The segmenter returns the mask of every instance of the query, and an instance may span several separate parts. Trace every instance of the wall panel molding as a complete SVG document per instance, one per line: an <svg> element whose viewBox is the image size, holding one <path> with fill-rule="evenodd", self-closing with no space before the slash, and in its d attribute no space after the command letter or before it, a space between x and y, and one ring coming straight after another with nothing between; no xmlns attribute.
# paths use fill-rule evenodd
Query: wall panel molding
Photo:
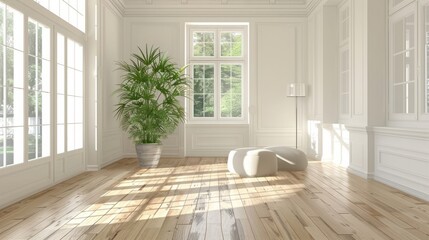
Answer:
<svg viewBox="0 0 429 240"><path fill-rule="evenodd" d="M213 156L226 157L230 150L241 147L246 147L249 143L249 125L220 125L198 124L186 125L186 156Z"/></svg>
<svg viewBox="0 0 429 240"><path fill-rule="evenodd" d="M420 131L416 129L399 129L383 127L373 128L375 141L375 179L414 195L429 200L429 150L427 146L429 146L429 133L425 131Z"/></svg>
<svg viewBox="0 0 429 240"><path fill-rule="evenodd" d="M19 200L20 200L45 189L51 186L54 182L52 171L52 162L48 159L40 159L35 161L24 169L10 171L5 174L2 173L0 176L0 188L2 192L0 195L0 209Z"/></svg>

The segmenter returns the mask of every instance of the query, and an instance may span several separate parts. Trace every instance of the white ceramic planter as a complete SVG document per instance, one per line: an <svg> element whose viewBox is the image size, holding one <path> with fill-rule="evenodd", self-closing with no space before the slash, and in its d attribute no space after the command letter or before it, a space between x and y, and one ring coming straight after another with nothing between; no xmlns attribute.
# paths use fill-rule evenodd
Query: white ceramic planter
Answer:
<svg viewBox="0 0 429 240"><path fill-rule="evenodd" d="M137 159L138 157L139 165L142 167L157 167L158 164L160 159L162 149L162 145L154 143L155 144L142 144L136 145Z"/></svg>

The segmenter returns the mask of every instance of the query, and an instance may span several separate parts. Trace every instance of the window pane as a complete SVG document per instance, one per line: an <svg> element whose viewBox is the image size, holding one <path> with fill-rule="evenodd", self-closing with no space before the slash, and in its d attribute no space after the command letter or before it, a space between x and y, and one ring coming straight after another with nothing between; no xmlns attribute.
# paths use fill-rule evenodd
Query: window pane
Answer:
<svg viewBox="0 0 429 240"><path fill-rule="evenodd" d="M400 21L394 22L393 27L393 32L392 30L393 36L393 52L394 54L400 52L404 50L405 48L404 39L405 41L404 32L404 23L401 19Z"/></svg>
<svg viewBox="0 0 429 240"><path fill-rule="evenodd" d="M34 159L38 157L37 150L38 152L38 141L39 135L38 130L38 126L29 126L28 139L28 159Z"/></svg>
<svg viewBox="0 0 429 240"><path fill-rule="evenodd" d="M410 84L404 84L398 85L394 87L394 112L397 113L405 113L409 114L415 112L414 106L415 106L414 84L412 83L408 83Z"/></svg>
<svg viewBox="0 0 429 240"><path fill-rule="evenodd" d="M203 110L204 112L204 98L202 94L194 94L193 100L194 116L195 117L204 117Z"/></svg>
<svg viewBox="0 0 429 240"><path fill-rule="evenodd" d="M406 17L405 22L405 45L406 49L414 48L415 44L414 43L415 32L414 34L415 23L415 19L414 21L415 15L413 14Z"/></svg>
<svg viewBox="0 0 429 240"><path fill-rule="evenodd" d="M214 39L215 33L213 32L194 32L193 35L193 56L214 56Z"/></svg>
<svg viewBox="0 0 429 240"><path fill-rule="evenodd" d="M394 75L392 76L393 78L394 83L400 83L404 82L405 78L404 80L405 75L404 72L405 71L404 66L404 55L406 55L402 53L393 57L393 62L394 70L393 68Z"/></svg>
<svg viewBox="0 0 429 240"><path fill-rule="evenodd" d="M204 117L214 117L214 94L205 94L204 97L204 104L205 102L204 109Z"/></svg>
<svg viewBox="0 0 429 240"><path fill-rule="evenodd" d="M84 26L85 18L85 8L86 0L33 0L53 13L80 30L85 32L85 24Z"/></svg>
<svg viewBox="0 0 429 240"><path fill-rule="evenodd" d="M67 89L66 120L67 150L70 151L83 148L83 99L83 74L82 69L83 61L82 46L78 43L70 39L67 39L67 76L66 81Z"/></svg>
<svg viewBox="0 0 429 240"><path fill-rule="evenodd" d="M0 2L0 45L4 45L4 38L5 34L4 32L4 28L5 20L4 22L5 10L5 5Z"/></svg>
<svg viewBox="0 0 429 240"><path fill-rule="evenodd" d="M240 32L221 32L221 56L242 56L242 33Z"/></svg>
<svg viewBox="0 0 429 240"><path fill-rule="evenodd" d="M242 115L242 66L233 64L222 64L221 67L221 117L229 117L227 118L236 117L241 117Z"/></svg>
<svg viewBox="0 0 429 240"><path fill-rule="evenodd" d="M34 48L34 52L29 52L28 59L29 64L28 73L28 122L29 126L28 133L29 148L28 157L29 160L45 157L50 155L50 130L51 116L50 85L51 79L50 74L51 70L50 61L50 29L41 24L36 21L30 19L28 29L29 38L34 40L29 42L29 48Z"/></svg>
<svg viewBox="0 0 429 240"><path fill-rule="evenodd" d="M405 80L406 82L415 81L415 71L414 50L410 50L412 51L407 51L405 54L405 65L402 67L405 67Z"/></svg>
<svg viewBox="0 0 429 240"><path fill-rule="evenodd" d="M74 123L83 123L83 101L81 97L75 97L74 100L75 105L74 118Z"/></svg>
<svg viewBox="0 0 429 240"><path fill-rule="evenodd" d="M72 68L68 68L67 71L67 94L70 95L75 95L75 72Z"/></svg>
<svg viewBox="0 0 429 240"><path fill-rule="evenodd" d="M14 48L18 50L23 50L23 15L19 12L13 9L8 6L6 9L6 45L12 48Z"/></svg>
<svg viewBox="0 0 429 240"><path fill-rule="evenodd" d="M425 52L426 50L425 59L426 68L424 86L425 86L423 91L424 93L424 99L425 99L424 103L425 113L429 113L429 6L426 6L425 9Z"/></svg>
<svg viewBox="0 0 429 240"><path fill-rule="evenodd" d="M64 94L65 93L64 88L64 80L65 82L64 75L64 66L58 64L57 67L57 93L62 94Z"/></svg>
<svg viewBox="0 0 429 240"><path fill-rule="evenodd" d="M29 43L28 47L29 55L36 56L36 50L37 46L36 37L37 36L36 31L36 23L30 20L28 23L28 33Z"/></svg>
<svg viewBox="0 0 429 240"><path fill-rule="evenodd" d="M194 117L214 117L214 65L210 64L206 64L204 65L194 65L193 67L194 85L193 83L194 95Z"/></svg>
<svg viewBox="0 0 429 240"><path fill-rule="evenodd" d="M60 34L57 34L57 63L63 65L65 64L65 56L64 52L65 52L64 40L64 36Z"/></svg>

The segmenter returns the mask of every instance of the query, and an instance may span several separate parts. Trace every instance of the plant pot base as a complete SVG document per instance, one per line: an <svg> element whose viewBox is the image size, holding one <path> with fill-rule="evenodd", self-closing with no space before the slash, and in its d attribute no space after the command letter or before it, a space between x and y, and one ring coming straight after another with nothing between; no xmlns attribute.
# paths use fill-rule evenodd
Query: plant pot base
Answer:
<svg viewBox="0 0 429 240"><path fill-rule="evenodd" d="M162 149L160 144L138 144L140 145L136 145L136 149L138 161L140 166L143 167L157 167L161 156L161 151Z"/></svg>

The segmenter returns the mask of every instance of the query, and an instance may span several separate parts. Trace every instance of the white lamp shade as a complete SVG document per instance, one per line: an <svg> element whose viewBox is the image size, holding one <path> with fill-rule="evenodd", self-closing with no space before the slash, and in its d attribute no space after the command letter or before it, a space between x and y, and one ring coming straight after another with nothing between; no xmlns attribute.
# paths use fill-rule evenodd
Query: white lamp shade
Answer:
<svg viewBox="0 0 429 240"><path fill-rule="evenodd" d="M287 96L290 97L304 97L306 94L306 85L303 83L290 83L288 86Z"/></svg>

